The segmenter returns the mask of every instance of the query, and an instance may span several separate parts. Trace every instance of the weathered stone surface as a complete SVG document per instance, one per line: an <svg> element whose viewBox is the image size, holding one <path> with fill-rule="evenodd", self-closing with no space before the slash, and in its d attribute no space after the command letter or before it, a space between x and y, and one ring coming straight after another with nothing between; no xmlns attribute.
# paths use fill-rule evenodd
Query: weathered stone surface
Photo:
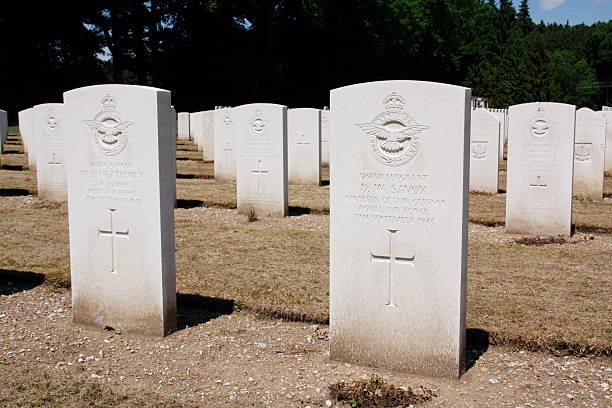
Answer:
<svg viewBox="0 0 612 408"><path fill-rule="evenodd" d="M332 128L330 175L330 354L332 359L430 375L456 377L463 372L465 360L465 329L470 112L471 92L466 88L436 83L413 81L386 81L353 85L331 91Z"/></svg>
<svg viewBox="0 0 612 408"><path fill-rule="evenodd" d="M214 177L218 180L236 180L236 175L235 128L236 124L233 115L232 108L221 108L215 110L213 115L214 127Z"/></svg>
<svg viewBox="0 0 612 408"><path fill-rule="evenodd" d="M287 153L287 107L273 104L250 104L237 107L233 109L233 115L236 125L237 175L237 199L238 211L243 214L280 217L288 216Z"/></svg>
<svg viewBox="0 0 612 408"><path fill-rule="evenodd" d="M64 117L63 104L58 103L36 105L33 109L33 131L34 139L38 141L36 154L37 166L37 185L39 198L48 200L61 201L67 201L66 161L67 157L66 150L67 146L64 134Z"/></svg>
<svg viewBox="0 0 612 408"><path fill-rule="evenodd" d="M71 154L68 164L70 247L73 309L74 323L96 326L100 328L111 327L125 333L134 333L157 336L166 335L176 327L176 296L174 226L173 208L175 150L171 149L170 92L155 88L127 85L97 85L64 92L65 118L65 138L70 141Z"/></svg>
<svg viewBox="0 0 612 408"><path fill-rule="evenodd" d="M324 168L329 166L330 156L329 144L330 134L330 123L329 121L330 111L326 109L321 111L321 164Z"/></svg>
<svg viewBox="0 0 612 408"><path fill-rule="evenodd" d="M179 112L178 115L178 125L177 123L178 140L190 140L190 113L186 112Z"/></svg>
<svg viewBox="0 0 612 408"><path fill-rule="evenodd" d="M478 108L472 111L471 118L470 157L470 190L496 194L498 192L499 168L499 153L500 143L501 127L500 120L493 114L482 108Z"/></svg>
<svg viewBox="0 0 612 408"><path fill-rule="evenodd" d="M320 149L321 143L321 127L320 110L311 108L300 108L288 110L288 148L289 184L314 185L320 185L321 179L321 153Z"/></svg>
<svg viewBox="0 0 612 408"><path fill-rule="evenodd" d="M506 231L516 233L522 233L560 235L571 235L572 189L575 125L575 106L557 103L539 102L510 106L506 212Z"/></svg>
<svg viewBox="0 0 612 408"><path fill-rule="evenodd" d="M598 200L603 200L604 166L604 158L606 127L606 122L604 117L598 113L587 108L582 108L576 111L576 130L574 150L574 165L573 188L573 195Z"/></svg>

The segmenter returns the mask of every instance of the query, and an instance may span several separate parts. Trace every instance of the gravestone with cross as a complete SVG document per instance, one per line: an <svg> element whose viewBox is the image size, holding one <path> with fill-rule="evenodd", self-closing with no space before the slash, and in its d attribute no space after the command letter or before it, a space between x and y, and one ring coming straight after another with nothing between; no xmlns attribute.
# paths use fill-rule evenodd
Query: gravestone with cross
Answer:
<svg viewBox="0 0 612 408"><path fill-rule="evenodd" d="M267 216L282 217L288 215L287 158L287 108L281 105L257 103L240 106L233 109L233 116L236 128L236 149L237 161L236 166L237 198L238 212L245 214L253 214L259 216Z"/></svg>
<svg viewBox="0 0 612 408"><path fill-rule="evenodd" d="M576 130L574 155L573 195L598 201L602 201L603 197L605 154L606 121L604 117L598 113L588 108L582 108L577 110L576 115Z"/></svg>
<svg viewBox="0 0 612 408"><path fill-rule="evenodd" d="M32 131L33 137L37 142L36 148L38 197L42 199L58 201L67 201L66 159L67 161L66 142L64 128L64 108L62 103L37 104L33 109L33 126Z"/></svg>
<svg viewBox="0 0 612 408"><path fill-rule="evenodd" d="M310 108L300 108L298 109L290 109L287 114L288 126L288 148L289 184L320 185L321 179L321 110Z"/></svg>
<svg viewBox="0 0 612 408"><path fill-rule="evenodd" d="M513 233L528 233L542 235L571 235L572 191L576 110L575 106L557 103L537 102L511 106L509 110L509 130L506 208L506 231Z"/></svg>
<svg viewBox="0 0 612 408"><path fill-rule="evenodd" d="M471 116L470 155L470 190L496 194L498 193L499 166L498 152L500 148L500 140L503 140L503 135L500 139L501 129L500 121L495 115L483 108L478 108L472 111Z"/></svg>
<svg viewBox="0 0 612 408"><path fill-rule="evenodd" d="M179 112L177 116L177 134L178 140L185 141L190 141L190 112Z"/></svg>
<svg viewBox="0 0 612 408"><path fill-rule="evenodd" d="M214 159L214 176L215 180L236 180L236 153L235 149L236 137L236 129L237 123L234 118L233 108L219 108L214 111L213 116Z"/></svg>
<svg viewBox="0 0 612 408"><path fill-rule="evenodd" d="M429 375L456 377L463 372L465 359L465 325L467 253L467 236L471 95L470 89L450 85L415 81L382 81L349 86L330 91L331 115L330 212L330 355L332 359Z"/></svg>
<svg viewBox="0 0 612 408"><path fill-rule="evenodd" d="M68 162L70 247L73 311L73 322L102 328L110 327L125 333L163 336L174 330L176 322L176 296L174 226L176 140L173 134L174 124L169 92L161 89L128 85L97 85L64 92L64 119L62 123L65 139L70 140L71 154Z"/></svg>

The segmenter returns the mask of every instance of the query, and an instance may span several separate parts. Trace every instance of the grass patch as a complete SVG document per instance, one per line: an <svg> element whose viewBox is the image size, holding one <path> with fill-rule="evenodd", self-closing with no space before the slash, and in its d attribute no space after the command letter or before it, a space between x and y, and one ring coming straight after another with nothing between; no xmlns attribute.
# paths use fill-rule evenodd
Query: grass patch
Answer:
<svg viewBox="0 0 612 408"><path fill-rule="evenodd" d="M435 392L424 387L409 388L411 387L397 387L391 384L387 384L380 377L372 377L371 379L354 381L350 383L342 382L336 383L329 386L330 394L330 398L339 403L343 403L351 407L358 408L387 408L406 407L419 404L430 401L436 396Z"/></svg>

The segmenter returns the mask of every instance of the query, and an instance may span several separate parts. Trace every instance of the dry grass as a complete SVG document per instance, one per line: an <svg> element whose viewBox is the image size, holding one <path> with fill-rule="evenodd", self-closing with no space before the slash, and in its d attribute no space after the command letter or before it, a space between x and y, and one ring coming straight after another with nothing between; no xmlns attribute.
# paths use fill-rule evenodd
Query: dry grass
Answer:
<svg viewBox="0 0 612 408"><path fill-rule="evenodd" d="M345 404L347 406L357 408L391 408L411 406L430 401L436 396L435 392L423 387L413 388L400 388L386 382L378 377L374 377L369 380L361 380L348 383L343 381L329 386L330 392L330 398L337 402Z"/></svg>
<svg viewBox="0 0 612 408"><path fill-rule="evenodd" d="M610 272L612 240L612 202L575 202L578 229L590 225L603 228L590 239L582 233L564 242L541 238L541 245L529 245L522 237L505 234L502 228L486 227L481 225L503 225L504 196L471 195L470 219L478 222L470 225L469 258L468 327L487 331L490 343L511 344L532 349L579 354L612 354L612 304L609 299L612 280ZM329 218L325 213L328 207L328 187L290 186L290 202L294 213L312 212L316 214L280 219L263 218L253 222L229 209L235 207L235 184L215 182L207 176L212 176L212 164L202 162L193 146L180 145L178 155L178 173L186 176L177 178L179 207L175 212L177 245L177 285L180 292L233 300L240 307L269 316L323 323L328 320ZM69 272L66 206L42 201L32 197L0 197L0 226L4 233L0 248L0 270L26 271L43 273L56 284L68 284ZM35 192L35 178L29 171L0 170L0 191L16 188ZM23 155L9 155L7 160L16 166L23 162ZM612 193L612 183L606 178L606 193Z"/></svg>
<svg viewBox="0 0 612 408"><path fill-rule="evenodd" d="M169 401L160 401L160 397L156 395L148 395L147 391L138 393L130 392L124 394L106 385L76 379L66 373L60 377L46 373L35 375L30 371L11 364L6 376L2 375L4 370L0 365L0 373L3 383L0 389L0 408L27 407L132 407L178 408L186 405Z"/></svg>

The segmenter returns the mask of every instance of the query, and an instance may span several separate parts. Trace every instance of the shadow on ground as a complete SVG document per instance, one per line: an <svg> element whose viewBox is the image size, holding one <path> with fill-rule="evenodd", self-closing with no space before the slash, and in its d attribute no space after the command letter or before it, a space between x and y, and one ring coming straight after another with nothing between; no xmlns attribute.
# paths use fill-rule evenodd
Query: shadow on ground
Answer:
<svg viewBox="0 0 612 408"><path fill-rule="evenodd" d="M233 313L235 304L233 300L203 296L196 294L187 294L177 293L177 331L183 329L205 323L222 315L227 315Z"/></svg>
<svg viewBox="0 0 612 408"><path fill-rule="evenodd" d="M288 208L288 212L289 216L299 216L312 213L310 208L302 207L291 206Z"/></svg>
<svg viewBox="0 0 612 408"><path fill-rule="evenodd" d="M12 165L2 164L0 168L1 170L18 171L22 171L24 170L22 165Z"/></svg>
<svg viewBox="0 0 612 408"><path fill-rule="evenodd" d="M11 295L20 292L30 290L44 283L45 278L43 274L31 272L2 269L0 269L0 295Z"/></svg>
<svg viewBox="0 0 612 408"><path fill-rule="evenodd" d="M25 189L14 189L10 188L6 189L1 187L0 192L0 196L25 196L30 195L29 191Z"/></svg>
<svg viewBox="0 0 612 408"><path fill-rule="evenodd" d="M177 179L213 179L214 177L210 175L203 175L185 174L181 174L180 173L176 174L176 176Z"/></svg>
<svg viewBox="0 0 612 408"><path fill-rule="evenodd" d="M184 199L178 199L177 201L176 208L189 209L198 207L202 207L205 203L201 200L197 200L193 199L194 200Z"/></svg>
<svg viewBox="0 0 612 408"><path fill-rule="evenodd" d="M473 367L480 357L488 350L489 342L489 334L487 331L480 329L472 329L466 329L466 371Z"/></svg>

